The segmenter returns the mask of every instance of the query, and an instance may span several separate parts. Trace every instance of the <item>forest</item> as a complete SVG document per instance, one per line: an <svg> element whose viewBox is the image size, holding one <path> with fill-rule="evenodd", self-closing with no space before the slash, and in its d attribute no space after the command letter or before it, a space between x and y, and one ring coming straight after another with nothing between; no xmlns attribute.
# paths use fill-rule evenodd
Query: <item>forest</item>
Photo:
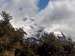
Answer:
<svg viewBox="0 0 75 56"><path fill-rule="evenodd" d="M3 19L4 20L0 20L0 56L75 56L75 42L70 38L72 37L67 38L62 32L62 36L56 36L55 37L54 32L52 32L49 34L44 33L39 39L33 38L33 37L25 39L23 39L24 35L28 35L27 34L22 28L16 29L11 25L10 20L13 19L12 16L11 16L7 13L4 11L2 11L1 15Z"/></svg>

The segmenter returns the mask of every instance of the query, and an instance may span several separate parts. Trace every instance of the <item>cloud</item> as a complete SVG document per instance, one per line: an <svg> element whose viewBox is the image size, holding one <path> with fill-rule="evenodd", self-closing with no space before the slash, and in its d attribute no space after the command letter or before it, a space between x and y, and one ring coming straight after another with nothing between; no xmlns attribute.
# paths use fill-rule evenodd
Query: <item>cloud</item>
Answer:
<svg viewBox="0 0 75 56"><path fill-rule="evenodd" d="M37 14L38 8L36 4L37 2L37 0L0 0L0 12L4 10L8 12L12 17L13 15L13 19L10 21L13 26L19 28L20 27L24 27L25 29L28 33L32 31L29 27L32 23L33 22L29 20L30 18L28 17L32 17L33 17ZM27 18L26 22L25 22L22 20L26 17L27 17L29 18ZM28 27L28 28L27 29L27 27Z"/></svg>
<svg viewBox="0 0 75 56"><path fill-rule="evenodd" d="M0 8L1 10L5 10L11 12L12 15L18 17L16 16L21 16L21 17L25 15L26 13L26 15L29 14L27 15L32 16L36 14L37 9L36 4L36 0L31 1L33 0L0 0Z"/></svg>
<svg viewBox="0 0 75 56"><path fill-rule="evenodd" d="M49 30L52 31L50 30L55 31L56 30L61 31L65 33L68 33L72 35L73 39L75 39L74 36L75 38L75 29L74 31L75 27L74 25L75 23L75 1L73 0L49 0L48 5L38 13L37 13L39 8L38 8L36 4L37 4L38 0L32 0L34 1L30 0L0 0L0 8L1 12L3 10L5 10L11 14L14 18L11 22L12 23L14 27L22 27L23 26L29 34L32 32L33 32L39 28L41 26L42 27L46 27L44 28L49 29L48 32ZM27 19L24 23L22 20L26 15ZM33 22L29 19L33 18L35 20ZM30 26L34 27L36 29L31 29ZM33 26L36 25L38 26Z"/></svg>
<svg viewBox="0 0 75 56"><path fill-rule="evenodd" d="M36 4L36 0L31 1L33 0L0 0L0 11L5 10L6 11L11 15L12 15L14 19L11 21L12 23L15 27L19 27L19 24L21 27L23 23L24 24L23 22L22 24L22 20L25 16L34 17L36 14L38 9L37 8Z"/></svg>
<svg viewBox="0 0 75 56"><path fill-rule="evenodd" d="M75 31L74 29L75 29L74 23L75 25L75 1L73 0L56 0L54 1L50 1L48 5L45 9L40 12L38 17L42 19L39 19L40 22L39 23L39 25L43 25L49 29L61 31L67 33L71 34L74 40L75 38L74 39L75 35L74 36ZM37 22L38 24L38 21L36 21ZM52 25L53 27L51 27ZM55 26L53 26L53 25L54 25ZM57 26L58 26L58 27L57 28ZM49 30L48 29L48 31L49 31Z"/></svg>

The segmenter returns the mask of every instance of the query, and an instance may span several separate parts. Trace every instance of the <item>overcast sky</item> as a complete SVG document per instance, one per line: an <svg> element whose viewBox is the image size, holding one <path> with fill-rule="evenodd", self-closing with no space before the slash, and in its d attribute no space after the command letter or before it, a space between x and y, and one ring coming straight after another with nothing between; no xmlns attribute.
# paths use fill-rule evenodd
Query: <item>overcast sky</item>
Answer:
<svg viewBox="0 0 75 56"><path fill-rule="evenodd" d="M9 14L13 16L14 19L10 22L15 26L13 27L19 27L23 26L26 30L32 32L30 31L34 31L30 28L30 26L34 26L32 25L37 24L39 26L43 26L47 29L45 30L52 31L61 31L65 33L67 33L72 36L73 39L75 39L74 36L75 38L75 0L0 0L0 11L4 10L8 12ZM27 21L24 21L23 22L23 18L25 20ZM29 18L26 20L26 18L25 17ZM37 29L37 27L34 28Z"/></svg>

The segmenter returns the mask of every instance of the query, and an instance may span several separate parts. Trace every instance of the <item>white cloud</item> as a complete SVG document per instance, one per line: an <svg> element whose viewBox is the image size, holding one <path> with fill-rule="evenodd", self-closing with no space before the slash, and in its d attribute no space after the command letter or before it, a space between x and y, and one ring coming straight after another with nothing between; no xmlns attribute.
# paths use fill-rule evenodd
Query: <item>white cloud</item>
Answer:
<svg viewBox="0 0 75 56"><path fill-rule="evenodd" d="M19 19L25 17L25 15L32 16L34 16L35 15L37 11L36 0L31 1L33 0L0 0L0 7L1 11L4 10L8 11L8 12L17 19L14 20L21 20Z"/></svg>
<svg viewBox="0 0 75 56"><path fill-rule="evenodd" d="M37 0L0 0L0 11L4 10L6 11L13 16L14 19L10 21L12 25L13 25L14 27L21 27L24 26L25 29L26 29L27 32L31 30L30 28L27 28L28 27L30 26L31 23L32 23L30 20L27 20L27 22L23 22L23 19L25 16L28 16L28 17L34 17L36 14L38 10L36 4L37 3ZM26 26L26 24L29 26ZM27 18L30 19L30 18ZM26 27L26 28L25 27Z"/></svg>
<svg viewBox="0 0 75 56"><path fill-rule="evenodd" d="M63 32L67 32L70 33L74 38L75 34L74 34L75 32L74 27L75 29L74 23L75 25L75 1L73 0L51 0L48 5L47 7L37 14L38 9L36 3L37 3L36 0L7 0L9 2L5 2L6 0L0 0L0 9L3 10L7 10L10 14L11 12L12 17L13 15L15 19L14 19L11 21L14 26L16 27L16 25L19 27L24 26L24 28L27 23L28 26L27 25L28 28L25 28L26 30L31 32L33 30L29 28L29 26L32 25L33 27L33 24L37 24L39 26L43 26L49 28L51 30L58 30ZM25 22L22 21L22 18L26 17L24 16L33 17L34 17L34 22L33 22L29 20L28 20ZM37 28L39 27L35 27L35 31Z"/></svg>
<svg viewBox="0 0 75 56"><path fill-rule="evenodd" d="M4 10L10 13L10 14L15 18L11 21L14 26L17 27L21 26L21 25L26 23L22 22L22 18L24 18L26 16L31 17L35 17L35 16L37 13L38 9L36 3L37 5L37 0L0 0L0 11ZM13 21L14 21L14 22L13 23ZM29 24L30 24L30 23L29 22Z"/></svg>
<svg viewBox="0 0 75 56"><path fill-rule="evenodd" d="M37 24L39 22L38 26L39 25L43 25L50 29L51 30L56 30L68 33L72 35L73 39L75 39L74 36L75 38L75 33L74 35L75 31L74 29L75 29L74 23L75 25L75 0L57 0L55 1L50 1L47 7L43 10L42 9L42 13L41 11L38 16L39 20L37 21L36 19ZM52 25L53 27L51 27ZM40 15L40 16L39 17L39 15ZM41 18L41 19L40 20L40 18ZM55 26L53 26L53 25L54 25ZM49 31L49 30L48 29L48 31Z"/></svg>

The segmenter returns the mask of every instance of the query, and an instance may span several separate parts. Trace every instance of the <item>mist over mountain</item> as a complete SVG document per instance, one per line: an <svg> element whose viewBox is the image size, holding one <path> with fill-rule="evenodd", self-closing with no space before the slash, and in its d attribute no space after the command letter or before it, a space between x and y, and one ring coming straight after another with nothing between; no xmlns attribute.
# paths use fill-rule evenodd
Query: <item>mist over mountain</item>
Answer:
<svg viewBox="0 0 75 56"><path fill-rule="evenodd" d="M0 56L75 56L75 0L0 0Z"/></svg>
<svg viewBox="0 0 75 56"><path fill-rule="evenodd" d="M75 36L74 32L75 33L74 27L75 29L74 23L75 25L75 18L74 20L75 16L75 1L73 0L45 0L47 1L41 0L32 0L34 1L28 0L22 0L24 1L18 0L9 0L11 1L7 0L0 0L0 11L6 10L4 11L6 11L11 15L12 15L14 19L11 20L11 24L16 28L18 28L22 27L28 34L29 35L33 35L34 32L38 32L36 31L41 27L45 29L47 29L47 31L59 31L67 34L72 36L73 39L75 39L74 36Z"/></svg>

